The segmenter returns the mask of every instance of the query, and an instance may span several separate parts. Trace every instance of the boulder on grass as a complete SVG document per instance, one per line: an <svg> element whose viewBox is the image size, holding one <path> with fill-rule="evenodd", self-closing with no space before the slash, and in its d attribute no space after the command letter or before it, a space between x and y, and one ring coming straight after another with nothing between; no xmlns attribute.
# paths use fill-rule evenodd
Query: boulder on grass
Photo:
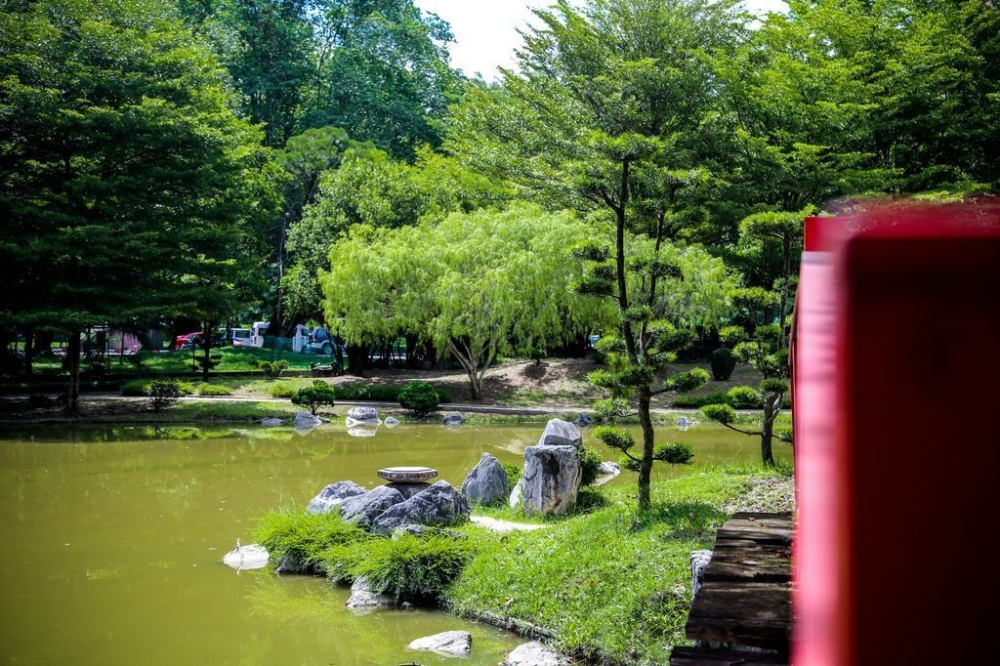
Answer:
<svg viewBox="0 0 1000 666"><path fill-rule="evenodd" d="M367 489L352 481L343 481L325 486L317 496L312 499L307 507L307 513L318 514L327 513L340 506L346 499L366 493Z"/></svg>
<svg viewBox="0 0 1000 666"><path fill-rule="evenodd" d="M392 507L403 502L404 498L397 490L384 486L380 486L362 495L347 498L340 506L342 519L346 522L354 524L366 529L371 528L376 519Z"/></svg>
<svg viewBox="0 0 1000 666"><path fill-rule="evenodd" d="M568 446L541 446L527 447L525 451L525 466L519 485L521 489L521 506L526 512L544 514L567 514L575 507L578 493L582 480L582 466L578 448Z"/></svg>
<svg viewBox="0 0 1000 666"><path fill-rule="evenodd" d="M507 498L510 492L507 474L499 460L494 456L488 453L483 453L479 462L469 473L463 483L461 489L462 494L472 503L488 504L502 498Z"/></svg>
<svg viewBox="0 0 1000 666"><path fill-rule="evenodd" d="M431 525L448 525L466 520L470 514L470 506L464 495L445 481L438 481L425 490L402 502L393 505L375 519L370 531L380 534L389 535L398 527L410 524ZM392 490L397 495L401 496L398 491Z"/></svg>
<svg viewBox="0 0 1000 666"><path fill-rule="evenodd" d="M446 426L457 426L462 425L463 421L462 415L458 413L451 413L444 416L442 420L442 424Z"/></svg>
<svg viewBox="0 0 1000 666"><path fill-rule="evenodd" d="M439 654L455 656L466 656L471 652L472 636L468 631L448 631L434 635L417 639L408 644L407 649L432 651Z"/></svg>

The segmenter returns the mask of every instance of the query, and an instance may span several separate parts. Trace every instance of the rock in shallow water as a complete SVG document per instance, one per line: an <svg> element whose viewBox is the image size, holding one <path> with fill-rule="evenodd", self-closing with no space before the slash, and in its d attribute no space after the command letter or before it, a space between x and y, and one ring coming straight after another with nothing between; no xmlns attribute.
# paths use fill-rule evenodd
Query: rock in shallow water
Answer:
<svg viewBox="0 0 1000 666"><path fill-rule="evenodd" d="M501 666L567 666L571 663L562 657L555 651L537 641L533 641L519 646L506 656Z"/></svg>
<svg viewBox="0 0 1000 666"><path fill-rule="evenodd" d="M471 651L472 635L465 631L447 631L432 636L424 637L413 641L406 647L409 649L430 651L441 654L460 656L468 655Z"/></svg>
<svg viewBox="0 0 1000 666"><path fill-rule="evenodd" d="M255 544L241 546L237 539L237 547L228 553L223 558L223 563L232 568L239 570L247 570L260 569L267 565L269 558L269 553L263 546Z"/></svg>

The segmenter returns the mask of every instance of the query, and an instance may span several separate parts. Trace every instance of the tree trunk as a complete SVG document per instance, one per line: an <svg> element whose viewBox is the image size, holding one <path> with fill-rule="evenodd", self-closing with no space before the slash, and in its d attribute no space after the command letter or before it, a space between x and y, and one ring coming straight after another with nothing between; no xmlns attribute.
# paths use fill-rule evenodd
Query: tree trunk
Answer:
<svg viewBox="0 0 1000 666"><path fill-rule="evenodd" d="M638 507L641 512L651 508L650 489L655 437L650 411L651 391L649 386L641 386L639 390L638 412L643 436L643 451L638 474Z"/></svg>
<svg viewBox="0 0 1000 666"><path fill-rule="evenodd" d="M764 465L772 467L775 466L775 462L772 451L773 427L776 418L781 408L783 394L776 392L769 392L764 395L763 406L764 408L762 420L761 437L761 458Z"/></svg>
<svg viewBox="0 0 1000 666"><path fill-rule="evenodd" d="M203 357L201 365L202 365L202 382L208 383L209 379L209 374L211 366L211 329L204 329L207 331L203 336Z"/></svg>
<svg viewBox="0 0 1000 666"><path fill-rule="evenodd" d="M367 346L361 345L347 345L347 353L348 361L347 374L359 377L364 377L364 372L368 358L368 351Z"/></svg>
<svg viewBox="0 0 1000 666"><path fill-rule="evenodd" d="M70 332L67 347L67 366L69 373L69 381L65 411L67 414L76 415L80 412L79 406L80 384L80 365L81 342L80 331L76 330Z"/></svg>
<svg viewBox="0 0 1000 666"><path fill-rule="evenodd" d="M35 354L35 331L31 329L26 329L24 336L24 352L23 373L24 377L29 378L33 375L33 361Z"/></svg>

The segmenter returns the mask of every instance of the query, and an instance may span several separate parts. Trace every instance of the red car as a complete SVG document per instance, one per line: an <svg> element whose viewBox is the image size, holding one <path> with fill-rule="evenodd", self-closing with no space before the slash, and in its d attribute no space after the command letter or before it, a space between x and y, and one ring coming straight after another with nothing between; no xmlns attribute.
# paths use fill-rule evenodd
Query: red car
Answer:
<svg viewBox="0 0 1000 666"><path fill-rule="evenodd" d="M175 351L186 349L190 349L196 337L201 335L202 331L198 331L176 336L173 343L172 348Z"/></svg>

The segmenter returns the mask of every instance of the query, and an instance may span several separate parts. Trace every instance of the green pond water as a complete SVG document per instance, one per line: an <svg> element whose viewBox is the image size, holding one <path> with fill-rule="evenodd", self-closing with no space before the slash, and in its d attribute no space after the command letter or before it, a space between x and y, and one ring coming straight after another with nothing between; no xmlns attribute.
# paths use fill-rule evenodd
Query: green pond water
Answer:
<svg viewBox="0 0 1000 666"><path fill-rule="evenodd" d="M485 451L513 464L522 461L524 448L535 443L545 425L512 427L381 426L372 437L353 436L341 425L329 425L303 435L287 428L189 428L117 427L0 429L0 661L11 664L312 664L324 665L455 664L453 659L405 649L410 640L444 631L463 628L473 634L473 655L460 661L466 665L496 664L522 640L510 634L434 611L380 611L357 615L344 606L349 593L318 578L276 575L265 570L236 572L220 561L239 539L246 545L258 516L282 506L302 507L328 483L349 479L370 488L381 483L376 470L390 466L426 465L438 469L440 478L458 486ZM680 433L677 428L662 428L657 439L686 441L696 449L696 465L757 459L757 440L705 424ZM610 459L618 458L585 432L585 442ZM692 468L662 469L660 475L690 474ZM610 483L634 483L634 476L626 472ZM777 445L778 458L791 457L789 446Z"/></svg>

